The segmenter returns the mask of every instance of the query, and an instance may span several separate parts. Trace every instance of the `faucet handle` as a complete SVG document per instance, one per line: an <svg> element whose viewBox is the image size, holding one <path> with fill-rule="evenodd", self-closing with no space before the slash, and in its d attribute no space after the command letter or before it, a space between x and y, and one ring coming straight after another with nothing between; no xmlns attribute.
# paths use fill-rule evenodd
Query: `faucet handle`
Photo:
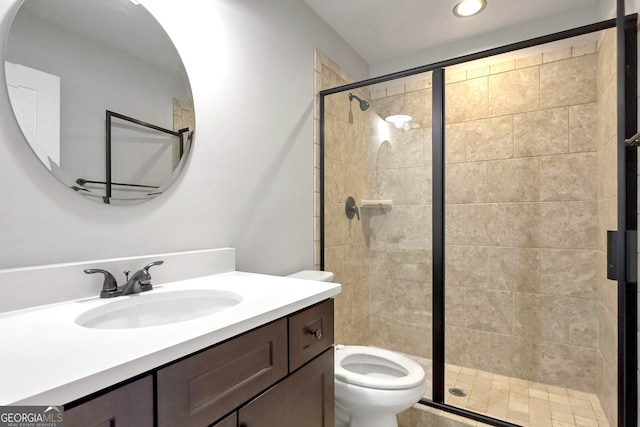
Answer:
<svg viewBox="0 0 640 427"><path fill-rule="evenodd" d="M118 291L117 282L114 276L109 272L105 270L101 269L85 269L83 273L90 274L100 273L104 275L104 279L101 292L100 293L100 298L107 298L119 295L117 292Z"/></svg>
<svg viewBox="0 0 640 427"><path fill-rule="evenodd" d="M155 261L150 263L143 268L143 270L148 276L149 272L149 268L150 268L153 266L160 265L164 264L164 261Z"/></svg>
<svg viewBox="0 0 640 427"><path fill-rule="evenodd" d="M145 266L142 270L142 275L139 279L140 285L143 290L148 290L152 289L151 278L149 271L150 268L157 265L162 265L165 261L154 261Z"/></svg>

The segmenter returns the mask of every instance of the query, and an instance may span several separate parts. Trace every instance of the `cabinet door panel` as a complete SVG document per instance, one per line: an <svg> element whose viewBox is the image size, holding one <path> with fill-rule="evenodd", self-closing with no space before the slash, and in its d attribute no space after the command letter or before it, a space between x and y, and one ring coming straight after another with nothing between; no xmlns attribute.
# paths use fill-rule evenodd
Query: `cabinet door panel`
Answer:
<svg viewBox="0 0 640 427"><path fill-rule="evenodd" d="M153 383L151 375L116 389L80 405L64 411L64 427L153 427L154 408L153 403Z"/></svg>
<svg viewBox="0 0 640 427"><path fill-rule="evenodd" d="M333 362L334 354L333 349L329 349L312 361L240 409L239 414L239 427L334 427L334 375Z"/></svg>
<svg viewBox="0 0 640 427"><path fill-rule="evenodd" d="M193 426L206 426L228 413L287 375L287 329L286 318L277 321L157 371L158 427Z"/></svg>

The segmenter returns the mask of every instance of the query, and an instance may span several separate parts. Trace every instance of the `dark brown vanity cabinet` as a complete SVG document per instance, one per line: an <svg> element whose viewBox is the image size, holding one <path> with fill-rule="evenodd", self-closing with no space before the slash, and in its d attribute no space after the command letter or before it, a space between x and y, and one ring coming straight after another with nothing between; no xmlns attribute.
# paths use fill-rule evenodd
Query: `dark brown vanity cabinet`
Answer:
<svg viewBox="0 0 640 427"><path fill-rule="evenodd" d="M153 381L152 376L149 375L140 379L115 389L89 401L64 411L63 419L64 427L154 427Z"/></svg>
<svg viewBox="0 0 640 427"><path fill-rule="evenodd" d="M198 352L157 370L147 376L70 409L64 413L65 426L98 427L142 427L146 426L169 427L205 426L224 427L334 427L333 300L330 299ZM155 379L155 425L154 420L154 375Z"/></svg>
<svg viewBox="0 0 640 427"><path fill-rule="evenodd" d="M287 319L284 318L190 357L158 371L157 379L158 413L158 427L193 426L207 426L232 411L251 398L286 376L288 372L287 361Z"/></svg>
<svg viewBox="0 0 640 427"><path fill-rule="evenodd" d="M328 349L309 363L238 410L238 427L334 427L334 356L333 349Z"/></svg>

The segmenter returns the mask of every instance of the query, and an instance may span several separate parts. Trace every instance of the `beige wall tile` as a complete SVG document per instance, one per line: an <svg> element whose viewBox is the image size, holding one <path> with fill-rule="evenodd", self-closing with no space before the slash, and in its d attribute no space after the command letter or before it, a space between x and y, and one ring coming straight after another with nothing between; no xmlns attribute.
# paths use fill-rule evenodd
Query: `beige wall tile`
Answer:
<svg viewBox="0 0 640 427"><path fill-rule="evenodd" d="M595 102L597 98L597 55L587 55L561 61L540 65L540 108L549 108Z"/></svg>
<svg viewBox="0 0 640 427"><path fill-rule="evenodd" d="M514 216L514 234L513 239L516 246L527 247L537 247L568 248L570 241L570 232L569 227L570 215L569 202L550 202L548 203L524 203L513 206Z"/></svg>
<svg viewBox="0 0 640 427"><path fill-rule="evenodd" d="M489 112L491 116L498 116L536 110L539 108L540 94L540 84L539 86L540 72L539 67L531 67L489 76Z"/></svg>
<svg viewBox="0 0 640 427"><path fill-rule="evenodd" d="M572 47L556 50L543 53L543 63L547 63L552 62L563 60L571 58L572 52Z"/></svg>
<svg viewBox="0 0 640 427"><path fill-rule="evenodd" d="M488 246L503 245L507 246L513 244L514 238L513 221L514 207L504 204L474 204L472 205L449 205L446 209L446 239L449 244L460 245L477 245Z"/></svg>
<svg viewBox="0 0 640 427"><path fill-rule="evenodd" d="M449 285L452 281L447 279L447 283L445 295L445 324L449 326L466 327L465 320L466 309L465 300L465 287Z"/></svg>
<svg viewBox="0 0 640 427"><path fill-rule="evenodd" d="M422 127L431 127L432 119L432 88L421 90L420 91L410 92L405 95L406 98L405 113L412 117L412 124L418 124Z"/></svg>
<svg viewBox="0 0 640 427"><path fill-rule="evenodd" d="M458 163L466 161L466 123L462 122L460 123L450 124L445 126L445 143L446 147L445 154L447 163Z"/></svg>
<svg viewBox="0 0 640 427"><path fill-rule="evenodd" d="M565 250L553 249L540 249L540 289L544 294L560 295L591 299L595 300L597 296L597 286L598 280L596 268L598 252L594 250L583 250L569 249Z"/></svg>
<svg viewBox="0 0 640 427"><path fill-rule="evenodd" d="M469 69L467 69L467 79L471 79L480 77L487 76L491 73L491 69L490 65L485 65Z"/></svg>
<svg viewBox="0 0 640 427"><path fill-rule="evenodd" d="M570 152L583 152L596 151L597 147L597 134L598 112L598 105L596 103L578 105L569 107L569 134Z"/></svg>
<svg viewBox="0 0 640 427"><path fill-rule="evenodd" d="M465 325L467 328L499 333L506 334L513 334L513 329L514 309L512 292L489 289L471 288L465 289L465 306L466 310L465 319Z"/></svg>
<svg viewBox="0 0 640 427"><path fill-rule="evenodd" d="M389 135L389 139L380 146L377 156L377 168L380 169L414 167L425 165L424 158L424 146L425 130L421 129L415 129L407 132L401 131L397 131Z"/></svg>
<svg viewBox="0 0 640 427"><path fill-rule="evenodd" d="M597 173L598 179L597 194L598 200L600 200L617 196L617 180L616 176L617 166L617 147L616 142L612 141L599 149L597 157Z"/></svg>
<svg viewBox="0 0 640 427"><path fill-rule="evenodd" d="M488 250L488 267L487 269L490 273L490 278L486 283L489 288L521 292L535 292L539 291L540 274L539 270L540 256L539 254L540 250L536 248L491 247Z"/></svg>
<svg viewBox="0 0 640 427"><path fill-rule="evenodd" d="M409 244L431 245L432 227L432 221L431 208L418 205L401 205L394 206L392 210L387 213L387 237L387 242Z"/></svg>
<svg viewBox="0 0 640 427"><path fill-rule="evenodd" d="M445 83L447 84L454 83L466 80L467 78L466 69L460 69L455 68L451 69L447 69L445 73Z"/></svg>
<svg viewBox="0 0 640 427"><path fill-rule="evenodd" d="M538 345L538 357L534 362L537 369L533 370L535 381L562 385L571 389L588 392L595 389L597 366L597 350L588 348L544 342ZM571 363L567 363L570 359Z"/></svg>
<svg viewBox="0 0 640 427"><path fill-rule="evenodd" d="M602 32L603 36L600 42L600 47L597 60L597 86L600 93L615 79L617 69L616 52L616 33L615 29L610 29Z"/></svg>
<svg viewBox="0 0 640 427"><path fill-rule="evenodd" d="M494 74L501 73L514 70L516 68L516 64L515 59L504 61L495 64L491 64L490 66L490 70L491 74Z"/></svg>
<svg viewBox="0 0 640 427"><path fill-rule="evenodd" d="M410 92L425 89L432 88L432 72L428 72L422 74L418 76L414 76L416 80L409 82L405 83L405 92Z"/></svg>
<svg viewBox="0 0 640 427"><path fill-rule="evenodd" d="M537 54L529 56L520 58L516 58L516 68L524 68L539 65L542 63L542 54Z"/></svg>
<svg viewBox="0 0 640 427"><path fill-rule="evenodd" d="M402 170L403 176L402 186L404 198L404 203L412 205L431 205L432 201L432 166L428 166L412 168L406 168ZM387 197L379 197L384 199Z"/></svg>
<svg viewBox="0 0 640 427"><path fill-rule="evenodd" d="M514 153L513 122L513 116L506 116L466 122L466 158L468 161L489 160L512 158Z"/></svg>
<svg viewBox="0 0 640 427"><path fill-rule="evenodd" d="M570 202L570 247L581 249L598 249L598 208L596 202Z"/></svg>
<svg viewBox="0 0 640 427"><path fill-rule="evenodd" d="M395 204L399 205L404 204L404 194L403 173L403 169L378 169L375 174L375 180L372 192L374 198L381 199L392 199Z"/></svg>
<svg viewBox="0 0 640 427"><path fill-rule="evenodd" d="M432 302L431 291L431 283L417 282L379 278L371 280L371 314L392 316L414 322L418 322L425 323L431 320L431 306Z"/></svg>
<svg viewBox="0 0 640 427"><path fill-rule="evenodd" d="M392 96L388 96L383 98L375 99L371 99L371 108L383 119L391 115L405 114L405 95L403 94ZM359 108L355 104L352 108Z"/></svg>
<svg viewBox="0 0 640 427"><path fill-rule="evenodd" d="M594 42L590 43L589 43L577 46L573 46L572 49L572 57L576 57L590 54L594 54L597 53L597 44Z"/></svg>
<svg viewBox="0 0 640 427"><path fill-rule="evenodd" d="M583 347L587 347L596 350L598 347L598 318L593 314L597 312L597 301L594 299L574 298L570 307L571 315L571 320L569 326L570 336L570 340L568 344ZM591 388L586 391L593 392L595 388Z"/></svg>
<svg viewBox="0 0 640 427"><path fill-rule="evenodd" d="M446 173L445 184L446 182L445 197L448 203L455 204L478 203L487 201L487 162L476 162L472 163L451 164L446 167Z"/></svg>
<svg viewBox="0 0 640 427"><path fill-rule="evenodd" d="M617 362L617 319L610 312L600 305L598 308L598 319L599 331L598 335L599 343L598 347L599 351L606 363L611 365L616 366Z"/></svg>
<svg viewBox="0 0 640 427"><path fill-rule="evenodd" d="M567 308L571 302L570 298L551 295L516 293L514 295L514 334L523 338L537 342L544 341L550 341L556 343L568 343L570 339L569 329L570 317L570 313Z"/></svg>
<svg viewBox="0 0 640 427"><path fill-rule="evenodd" d="M537 201L539 200L541 180L539 169L539 160L536 158L524 158L520 159L511 159L494 161L488 162L488 177L487 181L489 202L510 202Z"/></svg>
<svg viewBox="0 0 640 427"><path fill-rule="evenodd" d="M601 91L598 104L598 117L597 144L604 145L609 143L617 137L617 116L616 112L617 92L615 82L612 81Z"/></svg>
<svg viewBox="0 0 640 427"><path fill-rule="evenodd" d="M490 274L489 263L489 248L480 246L470 246L448 245L446 251L446 273L445 275L447 286L463 287L479 287L488 288L493 283ZM460 302L465 301L461 298Z"/></svg>
<svg viewBox="0 0 640 427"><path fill-rule="evenodd" d="M445 347L447 350L445 354L445 362L451 364L466 367L479 369L486 364L486 360L491 352L489 345L489 337L496 335L483 331L447 326L445 332Z"/></svg>
<svg viewBox="0 0 640 427"><path fill-rule="evenodd" d="M524 157L568 153L569 149L569 138L568 131L569 127L568 112L567 108L535 111L514 116L514 149L516 157Z"/></svg>
<svg viewBox="0 0 640 427"><path fill-rule="evenodd" d="M378 277L390 279L404 280L429 283L432 281L432 250L419 247L404 247L389 246L382 248L371 250L371 264L370 275L374 278Z"/></svg>
<svg viewBox="0 0 640 427"><path fill-rule="evenodd" d="M483 118L488 116L489 107L488 86L488 77L484 77L447 85L445 93L446 95L445 107L447 124Z"/></svg>
<svg viewBox="0 0 640 427"><path fill-rule="evenodd" d="M580 153L545 157L540 158L540 201L558 201L562 200L577 201L595 201L597 193L597 157L595 153Z"/></svg>

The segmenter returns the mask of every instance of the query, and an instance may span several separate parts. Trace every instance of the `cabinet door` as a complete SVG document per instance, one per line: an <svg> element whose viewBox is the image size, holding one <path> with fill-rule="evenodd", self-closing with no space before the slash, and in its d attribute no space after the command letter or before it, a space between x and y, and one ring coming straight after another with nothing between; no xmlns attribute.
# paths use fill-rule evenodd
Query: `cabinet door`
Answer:
<svg viewBox="0 0 640 427"><path fill-rule="evenodd" d="M239 414L239 427L334 427L334 353L332 347L303 367L240 409Z"/></svg>
<svg viewBox="0 0 640 427"><path fill-rule="evenodd" d="M212 422L233 411L242 404L273 385L287 374L287 326L286 319L281 319L185 359L158 371L157 378L158 427L208 427Z"/></svg>
<svg viewBox="0 0 640 427"><path fill-rule="evenodd" d="M64 427L153 427L154 423L153 388L152 376L148 376L118 388L94 399L64 411Z"/></svg>

